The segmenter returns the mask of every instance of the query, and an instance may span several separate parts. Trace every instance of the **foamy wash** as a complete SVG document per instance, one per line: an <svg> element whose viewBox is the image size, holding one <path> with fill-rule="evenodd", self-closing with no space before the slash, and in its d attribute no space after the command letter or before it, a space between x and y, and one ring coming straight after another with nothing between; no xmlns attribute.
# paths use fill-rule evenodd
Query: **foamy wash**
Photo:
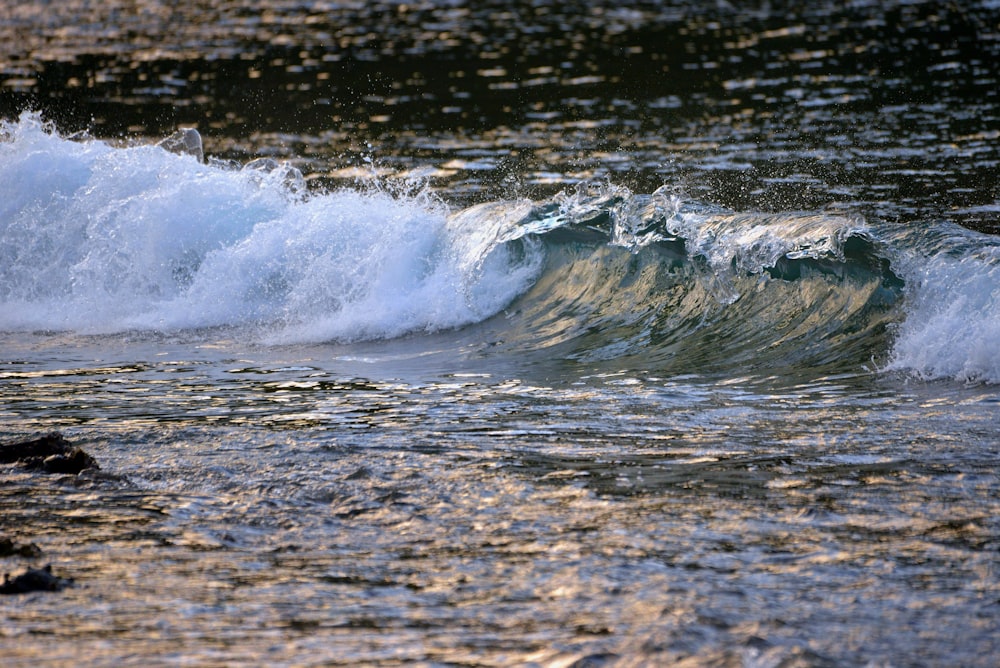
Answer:
<svg viewBox="0 0 1000 668"><path fill-rule="evenodd" d="M426 191L410 196L375 187L312 193L287 178L287 168L265 171L173 153L154 145L115 147L96 139L68 140L46 128L35 113L0 129L0 226L0 329L110 334L131 331L179 332L228 327L243 341L285 344L374 340L460 328L487 320L504 310L505 348L524 351L551 348L572 359L642 357L688 373L722 366L839 365L842 372L898 370L924 377L1000 383L1000 251L994 238L947 226L930 231L881 226L834 213L747 214L730 212L678 197L668 185L647 196L608 184L574 188L546 202L506 201L454 211Z"/></svg>

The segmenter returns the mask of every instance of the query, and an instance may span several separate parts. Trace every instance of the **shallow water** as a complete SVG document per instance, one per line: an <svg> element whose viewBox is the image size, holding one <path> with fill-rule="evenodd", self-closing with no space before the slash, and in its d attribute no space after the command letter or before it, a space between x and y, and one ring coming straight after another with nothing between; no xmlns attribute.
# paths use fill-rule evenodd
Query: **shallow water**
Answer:
<svg viewBox="0 0 1000 668"><path fill-rule="evenodd" d="M249 350L228 343L225 351L159 342L100 342L65 348L46 341L44 359L5 370L5 418L25 429L60 427L100 460L103 472L53 480L9 471L2 499L6 529L40 544L59 570L79 583L61 594L36 594L4 613L7 656L44 656L55 662L198 662L513 664L565 665L584 656L627 665L679 661L726 664L989 664L996 648L998 496L996 391L871 377L815 378L808 382L702 377L663 378L635 369L589 376L553 365L514 369L488 364L395 364L395 346L377 346L363 362L342 359L327 347Z"/></svg>
<svg viewBox="0 0 1000 668"><path fill-rule="evenodd" d="M266 2L0 4L0 402L0 441L58 429L97 458L102 470L52 477L9 466L0 471L0 531L44 550L41 559L2 558L6 573L47 562L75 586L0 600L0 652L7 665L663 665L992 665L1000 651L1000 474L1000 253L997 180L999 9L992 2L715 5L696 3L416 3ZM151 146L179 125L199 127L208 163ZM285 166L269 173L241 167L265 155L302 170L308 189L297 188Z"/></svg>

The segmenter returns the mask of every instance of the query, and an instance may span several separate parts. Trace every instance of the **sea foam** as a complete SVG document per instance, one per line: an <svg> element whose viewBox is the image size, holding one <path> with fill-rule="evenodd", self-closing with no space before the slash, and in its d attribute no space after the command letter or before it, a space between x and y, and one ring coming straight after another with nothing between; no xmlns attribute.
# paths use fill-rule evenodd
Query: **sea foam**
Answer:
<svg viewBox="0 0 1000 668"><path fill-rule="evenodd" d="M1000 383L1000 249L995 239L963 231L957 235L964 242L948 244L965 247L958 253L942 250L922 259L906 273L910 287L906 317L899 327L889 368L914 374L923 379L952 379L970 383L981 382Z"/></svg>
<svg viewBox="0 0 1000 668"><path fill-rule="evenodd" d="M307 195L286 186L281 169L270 173L209 164L150 145L116 148L98 140L70 141L47 129L35 114L2 126L0 160L0 329L47 329L99 333L138 329L168 330L228 326L250 329L257 338L287 342L384 338L463 325L495 314L531 282L541 261L540 249L511 256L502 243L484 244L461 233L468 225L452 225L449 208L428 195L396 196L383 191L346 189Z"/></svg>

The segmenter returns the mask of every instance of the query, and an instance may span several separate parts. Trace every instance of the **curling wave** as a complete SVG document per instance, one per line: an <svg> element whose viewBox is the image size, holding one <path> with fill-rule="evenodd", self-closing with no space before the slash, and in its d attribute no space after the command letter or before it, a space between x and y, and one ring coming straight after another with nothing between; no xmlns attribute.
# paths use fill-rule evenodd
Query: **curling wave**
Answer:
<svg viewBox="0 0 1000 668"><path fill-rule="evenodd" d="M402 196L378 189L310 193L295 170L283 164L231 166L153 145L116 147L97 140L67 140L44 126L36 114L0 126L0 331L50 330L97 334L131 331L184 331L195 337L204 328L234 328L246 339L265 342L351 342L450 331L485 355L534 353L595 364L603 360L679 373L775 374L791 368L853 373L868 367L899 370L925 377L1000 382L995 352L1000 344L1000 254L995 243L968 231L961 237L872 227L857 218L828 212L738 213L686 200L667 187L643 195L609 184L590 184L541 202L522 200L494 202L454 211L427 192Z"/></svg>
<svg viewBox="0 0 1000 668"><path fill-rule="evenodd" d="M886 351L889 325L899 319L904 284L881 253L880 245L860 221L844 216L821 214L740 214L683 201L664 188L650 195L636 195L623 188L605 185L585 188L531 207L506 234L507 241L533 235L545 239L546 264L538 280L507 309L499 337L506 348L549 348L553 354L580 360L628 359L630 364L685 373L725 370L751 374L783 367L819 366L857 370Z"/></svg>

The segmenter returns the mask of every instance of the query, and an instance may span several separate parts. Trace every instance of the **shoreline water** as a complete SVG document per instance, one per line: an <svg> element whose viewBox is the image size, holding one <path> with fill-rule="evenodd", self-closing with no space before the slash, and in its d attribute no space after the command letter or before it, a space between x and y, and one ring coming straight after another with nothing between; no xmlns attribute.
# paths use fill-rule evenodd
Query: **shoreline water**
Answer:
<svg viewBox="0 0 1000 668"><path fill-rule="evenodd" d="M101 470L48 474L0 464L0 535L13 542L2 572L72 581L72 587L2 597L0 651L6 665L579 665L989 666L1000 651L1000 497L999 238L1000 28L992 2L770 3L767 8L685 2L284 2L10 4L0 3L0 178L0 444L58 431L97 461ZM179 127L196 127L205 142L201 159L155 146Z"/></svg>

